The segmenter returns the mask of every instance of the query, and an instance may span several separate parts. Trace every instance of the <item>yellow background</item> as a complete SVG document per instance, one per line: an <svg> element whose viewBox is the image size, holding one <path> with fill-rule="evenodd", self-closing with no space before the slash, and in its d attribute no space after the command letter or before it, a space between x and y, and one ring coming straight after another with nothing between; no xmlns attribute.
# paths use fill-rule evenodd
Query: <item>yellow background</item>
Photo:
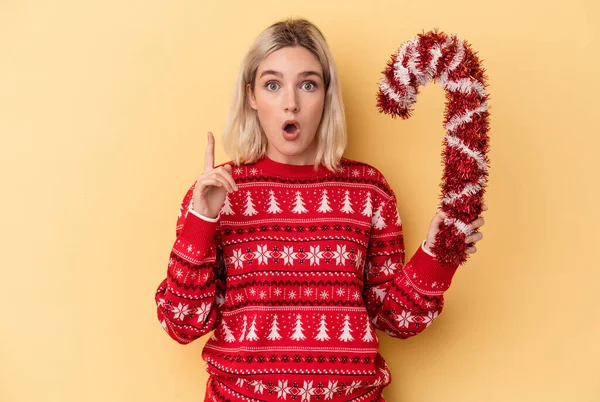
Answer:
<svg viewBox="0 0 600 402"><path fill-rule="evenodd" d="M424 238L438 201L444 93L433 83L422 90L414 117L404 122L376 112L375 95L381 70L395 49L415 34L436 28L465 37L480 56L489 76L491 99L491 163L483 239L477 251L459 271L447 296L445 313L421 336L404 341L382 336L382 352L390 364L394 381L384 393L389 401L600 401L600 321L598 309L598 178L599 8L594 1L376 1L362 2L307 0L301 2L265 1L1 1L0 6L0 47L1 219L0 398L3 402L202 401L206 377L200 354L205 338L185 347L169 339L155 318L154 290L165 275L179 203L203 165L206 130L214 130L219 143L239 62L254 37L269 24L287 16L305 16L323 29L339 67L350 126L348 157L371 163L384 172L397 194L409 258ZM216 162L227 159L218 143Z"/></svg>

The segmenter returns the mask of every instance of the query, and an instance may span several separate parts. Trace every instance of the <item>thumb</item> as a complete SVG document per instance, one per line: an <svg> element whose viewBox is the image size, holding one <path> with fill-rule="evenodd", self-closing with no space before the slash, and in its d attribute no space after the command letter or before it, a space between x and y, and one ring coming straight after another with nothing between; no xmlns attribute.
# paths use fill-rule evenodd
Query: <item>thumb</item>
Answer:
<svg viewBox="0 0 600 402"><path fill-rule="evenodd" d="M438 224L444 221L448 216L446 213L440 210L436 213L435 218L435 220Z"/></svg>

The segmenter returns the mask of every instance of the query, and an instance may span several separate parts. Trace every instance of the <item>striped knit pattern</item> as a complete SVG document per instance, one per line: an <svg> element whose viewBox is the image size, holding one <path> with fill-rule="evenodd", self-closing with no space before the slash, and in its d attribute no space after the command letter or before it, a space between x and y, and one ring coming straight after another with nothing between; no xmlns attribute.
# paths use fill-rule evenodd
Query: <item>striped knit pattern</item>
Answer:
<svg viewBox="0 0 600 402"><path fill-rule="evenodd" d="M378 351L378 329L394 337L407 338L416 335L429 326L442 311L444 291L448 288L457 267L444 266L420 247L406 265L402 226L394 193L381 173L372 166L343 158L340 170L332 173L322 166L315 172L311 166L286 165L264 158L255 163L233 167L233 177L240 190L229 194L216 222L211 222L191 212L192 186L184 197L176 225L176 237L168 264L167 276L156 292L158 318L166 332L179 343L188 343L212 331L202 353L209 375L206 401L383 401L381 391L390 381L389 369Z"/></svg>

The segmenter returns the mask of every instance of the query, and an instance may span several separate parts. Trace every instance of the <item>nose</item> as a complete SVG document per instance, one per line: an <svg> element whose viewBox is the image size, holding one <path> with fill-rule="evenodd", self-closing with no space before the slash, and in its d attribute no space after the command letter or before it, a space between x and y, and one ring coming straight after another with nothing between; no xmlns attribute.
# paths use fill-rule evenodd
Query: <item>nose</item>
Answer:
<svg viewBox="0 0 600 402"><path fill-rule="evenodd" d="M287 91L285 98L285 111L288 112L297 113L299 110L299 104L296 91L293 89Z"/></svg>

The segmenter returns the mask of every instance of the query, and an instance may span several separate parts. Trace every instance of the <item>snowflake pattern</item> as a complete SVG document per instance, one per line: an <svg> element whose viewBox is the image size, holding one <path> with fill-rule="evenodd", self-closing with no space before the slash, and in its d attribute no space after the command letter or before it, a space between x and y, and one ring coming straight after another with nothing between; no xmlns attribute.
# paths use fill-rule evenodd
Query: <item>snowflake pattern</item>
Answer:
<svg viewBox="0 0 600 402"><path fill-rule="evenodd" d="M408 328L409 324L409 323L413 321L413 317L410 312L406 310L402 310L396 317L396 321L398 321L398 325L402 328Z"/></svg>
<svg viewBox="0 0 600 402"><path fill-rule="evenodd" d="M388 259L381 265L380 270L385 276L393 275L396 270L396 267L391 258L389 259Z"/></svg>
<svg viewBox="0 0 600 402"><path fill-rule="evenodd" d="M258 260L259 265L266 264L267 264L268 260L269 257L270 259L271 254L268 250L267 252L267 246L265 245L257 245L257 249L254 253L254 258Z"/></svg>
<svg viewBox="0 0 600 402"><path fill-rule="evenodd" d="M189 305L187 304L183 305L182 303L179 303L177 307L173 307L174 319L183 321L186 315L190 314Z"/></svg>
<svg viewBox="0 0 600 402"><path fill-rule="evenodd" d="M267 244L258 244L255 251L238 249L233 249L233 255L226 258L227 263L233 265L234 269L240 269L244 267L245 263L252 264L254 260L260 265L266 265L270 262L293 266L298 259L302 264L306 259L310 265L320 265L323 261L337 265L345 265L349 263L356 265L361 269L363 259L361 250L348 250L347 244L338 244L335 251L331 250L327 246L326 250L321 250L321 246L309 246L309 250L301 250L295 251L294 246L284 246L282 251L276 246L269 250Z"/></svg>
<svg viewBox="0 0 600 402"><path fill-rule="evenodd" d="M207 303L202 303L201 305L197 307L196 312L198 316L197 322L200 323L204 321L208 314L210 310L211 304Z"/></svg>
<svg viewBox="0 0 600 402"><path fill-rule="evenodd" d="M423 317L423 321L426 325L426 327L429 327L434 320L438 317L439 312L437 311L434 312L430 311L429 311L427 316L425 317Z"/></svg>

